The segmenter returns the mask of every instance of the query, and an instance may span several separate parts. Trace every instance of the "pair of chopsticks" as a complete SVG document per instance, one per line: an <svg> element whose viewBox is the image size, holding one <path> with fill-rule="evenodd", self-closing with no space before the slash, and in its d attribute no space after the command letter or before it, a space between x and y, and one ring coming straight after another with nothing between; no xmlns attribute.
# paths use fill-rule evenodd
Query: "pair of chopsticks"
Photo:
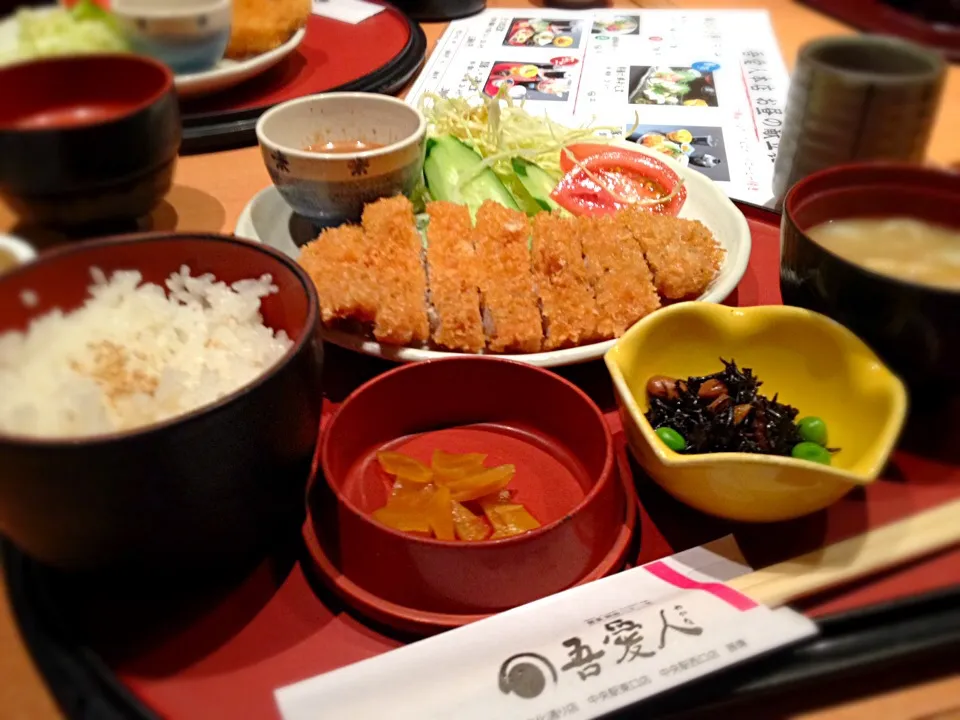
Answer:
<svg viewBox="0 0 960 720"><path fill-rule="evenodd" d="M727 582L729 586L757 601L771 607L777 607L798 599L935 553L960 543L960 499L950 502L820 549L739 577Z"/></svg>

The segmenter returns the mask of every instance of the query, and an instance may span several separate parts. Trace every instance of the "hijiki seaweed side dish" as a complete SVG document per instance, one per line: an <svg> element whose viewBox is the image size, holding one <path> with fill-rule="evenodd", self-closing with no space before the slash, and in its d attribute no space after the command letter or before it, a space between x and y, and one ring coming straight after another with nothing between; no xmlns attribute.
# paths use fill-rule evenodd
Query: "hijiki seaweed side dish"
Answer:
<svg viewBox="0 0 960 720"><path fill-rule="evenodd" d="M831 455L839 450L828 448L826 425L822 419L812 416L797 421L798 409L778 401L778 395L768 398L758 392L761 382L749 368L740 369L734 360L728 361L721 359L725 369L714 374L682 380L663 376L650 377L646 387L650 405L646 417L658 436L670 449L683 454L734 452L788 456L826 464L831 464Z"/></svg>

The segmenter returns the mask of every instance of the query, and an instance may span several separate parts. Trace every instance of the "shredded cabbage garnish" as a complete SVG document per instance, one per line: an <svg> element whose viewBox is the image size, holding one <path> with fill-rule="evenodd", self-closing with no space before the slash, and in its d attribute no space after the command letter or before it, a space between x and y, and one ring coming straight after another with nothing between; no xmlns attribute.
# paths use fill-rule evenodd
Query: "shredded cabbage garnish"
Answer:
<svg viewBox="0 0 960 720"><path fill-rule="evenodd" d="M447 97L427 92L420 100L419 105L428 122L428 133L434 136L452 135L474 147L483 159L483 168L492 167L498 175L505 176L513 173L509 162L516 156L533 162L558 179L563 175L560 165L560 151L568 145L579 142L610 143L620 131L619 127L586 125L572 129L552 120L545 114L541 117L534 116L525 109L522 101L518 103L506 94L503 86L493 99L479 92L480 102L475 98Z"/></svg>
<svg viewBox="0 0 960 720"><path fill-rule="evenodd" d="M0 50L0 62L7 63L54 56L97 53L124 52L129 50L128 44L112 22L109 15L98 10L92 12L87 3L80 3L71 10L61 9L20 9L11 21L17 24L16 43Z"/></svg>

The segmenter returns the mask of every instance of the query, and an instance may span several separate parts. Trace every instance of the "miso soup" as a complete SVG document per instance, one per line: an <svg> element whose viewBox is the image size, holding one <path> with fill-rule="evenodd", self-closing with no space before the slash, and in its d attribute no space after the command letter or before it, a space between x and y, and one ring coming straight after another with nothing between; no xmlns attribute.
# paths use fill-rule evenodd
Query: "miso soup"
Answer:
<svg viewBox="0 0 960 720"><path fill-rule="evenodd" d="M851 218L832 221L815 226L806 232L807 236L826 249L844 259L874 272L911 282L960 291L960 230L950 228L909 217L890 218Z"/></svg>

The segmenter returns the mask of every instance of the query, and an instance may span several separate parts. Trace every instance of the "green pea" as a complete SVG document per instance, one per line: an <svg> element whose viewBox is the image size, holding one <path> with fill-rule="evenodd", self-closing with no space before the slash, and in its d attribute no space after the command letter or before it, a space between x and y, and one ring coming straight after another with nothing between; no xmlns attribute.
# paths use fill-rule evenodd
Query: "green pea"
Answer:
<svg viewBox="0 0 960 720"><path fill-rule="evenodd" d="M799 443L793 447L791 454L794 458L815 462L826 465L831 465L831 453L819 444L807 441Z"/></svg>
<svg viewBox="0 0 960 720"><path fill-rule="evenodd" d="M686 441L677 431L669 427L661 427L655 431L658 436L668 448L676 452L682 452L686 447Z"/></svg>
<svg viewBox="0 0 960 720"><path fill-rule="evenodd" d="M814 416L805 417L798 421L797 425L800 436L804 441L810 442L822 446L826 446L827 442L827 427L825 423L821 418Z"/></svg>

